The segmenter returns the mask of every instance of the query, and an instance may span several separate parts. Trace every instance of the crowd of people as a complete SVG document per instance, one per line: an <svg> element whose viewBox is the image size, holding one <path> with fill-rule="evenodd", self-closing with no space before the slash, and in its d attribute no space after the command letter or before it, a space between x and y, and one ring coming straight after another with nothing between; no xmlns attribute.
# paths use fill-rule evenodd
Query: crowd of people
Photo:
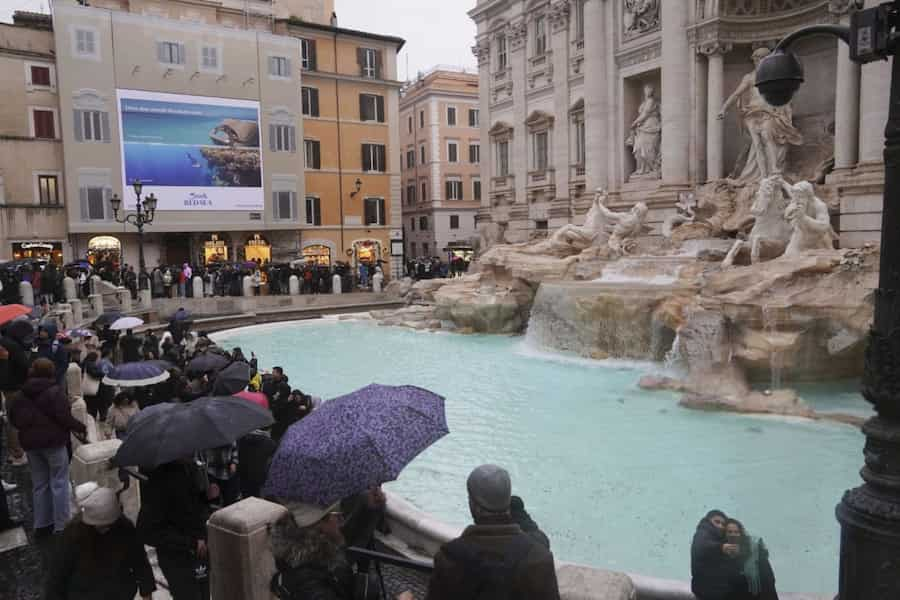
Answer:
<svg viewBox="0 0 900 600"><path fill-rule="evenodd" d="M409 258L406 263L406 275L415 280L454 277L461 277L467 273L471 262L471 260L455 255L450 258L449 262L445 262L439 257L429 257Z"/></svg>

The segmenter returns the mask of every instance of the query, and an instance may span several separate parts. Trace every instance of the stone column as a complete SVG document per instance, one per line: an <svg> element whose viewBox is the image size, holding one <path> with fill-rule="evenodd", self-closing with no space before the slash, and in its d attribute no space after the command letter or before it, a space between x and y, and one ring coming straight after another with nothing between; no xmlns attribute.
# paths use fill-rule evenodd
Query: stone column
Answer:
<svg viewBox="0 0 900 600"><path fill-rule="evenodd" d="M608 125L609 115L608 89L609 85L606 61L605 41L609 38L607 30L609 23L604 14L605 4L604 0L586 0L584 7L585 30L584 49L585 62L584 81L586 156L586 190L589 196L593 196L593 190L599 187L610 188L609 173L610 138Z"/></svg>
<svg viewBox="0 0 900 600"><path fill-rule="evenodd" d="M252 278L249 276L244 276L242 279L242 295L245 297L251 297L254 295L252 283Z"/></svg>
<svg viewBox="0 0 900 600"><path fill-rule="evenodd" d="M300 284L299 279L297 275L291 275L289 278L289 293L291 296L300 295Z"/></svg>
<svg viewBox="0 0 900 600"><path fill-rule="evenodd" d="M662 119L662 180L664 184L675 185L688 183L690 164L690 144L691 84L690 72L691 58L686 28L688 13L683 2L660 2L662 33L661 55L662 65L661 115Z"/></svg>
<svg viewBox="0 0 900 600"><path fill-rule="evenodd" d="M192 279L192 294L193 298L198 298L202 299L204 296L204 288L203 279L199 276L194 276Z"/></svg>
<svg viewBox="0 0 900 600"><path fill-rule="evenodd" d="M725 176L724 155L724 120L717 119L725 99L724 64L724 54L731 50L731 44L724 44L716 42L701 47L700 51L707 56L707 71L708 75L707 88L707 144L706 151L707 173L707 182L721 179Z"/></svg>
<svg viewBox="0 0 900 600"><path fill-rule="evenodd" d="M34 306L35 302L33 287L30 282L24 281L19 283L18 289L21 303L26 306Z"/></svg>
<svg viewBox="0 0 900 600"><path fill-rule="evenodd" d="M71 307L73 318L76 324L76 326L81 324L83 318L83 308L82 301L76 298L68 301Z"/></svg>
<svg viewBox="0 0 900 600"><path fill-rule="evenodd" d="M489 210L491 206L490 196L493 171L494 148L489 133L492 124L490 120L490 104L492 80L492 54L493 50L490 37L485 36L479 40L472 50L478 60L479 72L480 143L481 147L480 171L482 190L482 195L480 203L482 209Z"/></svg>
<svg viewBox="0 0 900 600"><path fill-rule="evenodd" d="M530 168L530 155L529 150L530 136L525 122L528 116L526 102L526 94L528 66L528 39L527 32L530 25L524 18L507 27L507 46L513 86L512 92L513 100L513 137L510 141L510 173L514 175L515 204L527 204L527 192L528 172ZM518 228L511 220L510 229Z"/></svg>
<svg viewBox="0 0 900 600"><path fill-rule="evenodd" d="M89 300L93 314L97 317L104 313L104 307L103 298L102 294L96 293L98 294L92 294L89 296Z"/></svg>
<svg viewBox="0 0 900 600"><path fill-rule="evenodd" d="M332 294L342 294L342 280L339 274L335 273L332 277Z"/></svg>
<svg viewBox="0 0 900 600"><path fill-rule="evenodd" d="M885 142L885 128L887 121L889 105L891 77L891 63L887 61L879 61L865 65L861 71L859 107L859 163L883 163L883 153ZM870 8L880 4L882 0L866 0L865 7Z"/></svg>
<svg viewBox="0 0 900 600"><path fill-rule="evenodd" d="M68 276L63 278L63 288L65 299L68 301L70 301L77 298L77 285L74 279Z"/></svg>
<svg viewBox="0 0 900 600"><path fill-rule="evenodd" d="M835 169L845 169L854 167L859 159L860 125L860 66L849 59L849 46L841 41L838 45L835 114L835 138L834 142L835 162Z"/></svg>
<svg viewBox="0 0 900 600"><path fill-rule="evenodd" d="M110 460L116 453L122 442L116 439L112 439L78 446L74 451L70 469L70 476L75 486L91 481L94 481L101 485L118 491L122 486L118 478L118 470L111 465ZM132 522L136 521L140 508L140 489L137 481L132 478L128 490L120 495L124 513Z"/></svg>
<svg viewBox="0 0 900 600"><path fill-rule="evenodd" d="M571 126L569 115L570 101L568 80L569 70L569 4L558 4L553 6L554 10L550 14L550 31L552 35L550 42L552 50L553 86L553 104L555 108L555 119L552 132L549 163L555 170L555 199L567 199L569 195L570 163L570 138Z"/></svg>

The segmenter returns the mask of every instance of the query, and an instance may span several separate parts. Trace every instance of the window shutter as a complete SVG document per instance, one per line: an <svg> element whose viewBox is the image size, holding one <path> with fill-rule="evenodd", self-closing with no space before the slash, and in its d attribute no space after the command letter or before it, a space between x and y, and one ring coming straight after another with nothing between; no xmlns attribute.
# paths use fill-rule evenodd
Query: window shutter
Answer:
<svg viewBox="0 0 900 600"><path fill-rule="evenodd" d="M296 153L296 130L294 126L288 126L289 148L290 153Z"/></svg>
<svg viewBox="0 0 900 600"><path fill-rule="evenodd" d="M279 203L278 192L272 192L273 216L274 219L280 219L279 208Z"/></svg>
<svg viewBox="0 0 900 600"><path fill-rule="evenodd" d="M384 103L384 96L375 96L376 113L377 111L376 117L378 122L383 123L385 122Z"/></svg>
<svg viewBox="0 0 900 600"><path fill-rule="evenodd" d="M360 71L360 75L365 75L365 68L364 70L365 62L365 49L357 47L357 63L359 67Z"/></svg>
<svg viewBox="0 0 900 600"><path fill-rule="evenodd" d="M83 111L75 109L73 110L74 128L74 134L76 142L82 142L84 138L83 137Z"/></svg>
<svg viewBox="0 0 900 600"><path fill-rule="evenodd" d="M373 170L371 169L370 152L368 152L368 145L364 143L361 147L361 165L363 172Z"/></svg>
<svg viewBox="0 0 900 600"><path fill-rule="evenodd" d="M284 61L285 72L282 75L286 77L291 77L292 73L291 68L291 61L289 58L285 58Z"/></svg>
<svg viewBox="0 0 900 600"><path fill-rule="evenodd" d="M273 124L269 124L269 134L270 150L274 152L277 150L276 141L276 126Z"/></svg>
<svg viewBox="0 0 900 600"><path fill-rule="evenodd" d="M386 149L384 145L376 146L377 152L377 170L382 172L386 171Z"/></svg>
<svg viewBox="0 0 900 600"><path fill-rule="evenodd" d="M311 116L315 117L319 117L319 93L318 89L314 88L310 88L310 110Z"/></svg>
<svg viewBox="0 0 900 600"><path fill-rule="evenodd" d="M296 192L290 192L291 200L291 220L297 221L299 216L299 212L298 201Z"/></svg>
<svg viewBox="0 0 900 600"><path fill-rule="evenodd" d="M164 63L168 62L166 54L166 48L165 43L161 42L157 42L158 61Z"/></svg>
<svg viewBox="0 0 900 600"><path fill-rule="evenodd" d="M112 218L110 203L110 201L112 194L112 190L108 187L103 187L103 208L104 220L111 220Z"/></svg>
<svg viewBox="0 0 900 600"><path fill-rule="evenodd" d="M378 208L379 225L385 225L386 220L385 207L385 199L377 199L376 203Z"/></svg>
<svg viewBox="0 0 900 600"><path fill-rule="evenodd" d="M446 180L445 185L445 199L449 200L450 198L451 200L451 182Z"/></svg>
<svg viewBox="0 0 900 600"><path fill-rule="evenodd" d="M81 187L79 190L79 197L81 217L81 221L89 221L88 192L87 188Z"/></svg>
<svg viewBox="0 0 900 600"><path fill-rule="evenodd" d="M314 167L317 169L321 169L321 164L320 143L318 142L313 143L314 149Z"/></svg>
<svg viewBox="0 0 900 600"><path fill-rule="evenodd" d="M270 75L275 75L277 74L275 57L268 57L268 70Z"/></svg>
<svg viewBox="0 0 900 600"><path fill-rule="evenodd" d="M317 63L316 40L308 40L308 58L309 70L317 70Z"/></svg>
<svg viewBox="0 0 900 600"><path fill-rule="evenodd" d="M111 141L110 129L109 120L109 114L106 112L102 112L100 116L101 116L101 130L102 134L101 138L103 142L108 143Z"/></svg>
<svg viewBox="0 0 900 600"><path fill-rule="evenodd" d="M185 64L185 46L182 42L177 45L177 64L181 65Z"/></svg>
<svg viewBox="0 0 900 600"><path fill-rule="evenodd" d="M383 52L380 50L374 50L375 62L375 78L382 79L382 64Z"/></svg>
<svg viewBox="0 0 900 600"><path fill-rule="evenodd" d="M367 115L366 98L366 94L359 94L359 100L360 120L365 121L369 120Z"/></svg>

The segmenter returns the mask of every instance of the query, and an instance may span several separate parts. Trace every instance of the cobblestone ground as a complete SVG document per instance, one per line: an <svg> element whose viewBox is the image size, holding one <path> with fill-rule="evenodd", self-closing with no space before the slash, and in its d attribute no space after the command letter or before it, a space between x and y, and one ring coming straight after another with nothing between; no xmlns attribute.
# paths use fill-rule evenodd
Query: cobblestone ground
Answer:
<svg viewBox="0 0 900 600"><path fill-rule="evenodd" d="M35 542L32 527L31 482L28 466L13 466L6 462L4 453L4 459L0 469L4 481L18 485L18 489L6 493L11 517L22 522L28 541L28 545L0 552L0 596L5 600L39 600L43 573L46 571L44 564L49 560L47 542L39 545ZM0 437L0 444L6 441Z"/></svg>

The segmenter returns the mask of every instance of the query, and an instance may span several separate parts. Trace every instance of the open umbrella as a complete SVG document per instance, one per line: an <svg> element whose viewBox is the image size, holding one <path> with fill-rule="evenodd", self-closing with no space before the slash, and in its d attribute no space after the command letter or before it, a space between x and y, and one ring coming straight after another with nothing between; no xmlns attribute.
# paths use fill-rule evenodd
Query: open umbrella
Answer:
<svg viewBox="0 0 900 600"><path fill-rule="evenodd" d="M230 396L246 388L250 379L250 366L244 362L234 362L218 372L213 383L212 390L212 395L217 396Z"/></svg>
<svg viewBox="0 0 900 600"><path fill-rule="evenodd" d="M124 363L116 366L104 377L102 381L105 385L125 387L139 387L147 385L152 385L167 380L170 376L169 372L158 365L146 361Z"/></svg>
<svg viewBox="0 0 900 600"><path fill-rule="evenodd" d="M133 329L144 324L142 319L135 317L126 316L118 319L111 324L110 329L119 331L124 330Z"/></svg>
<svg viewBox="0 0 900 600"><path fill-rule="evenodd" d="M86 328L76 328L65 331L64 336L71 338L83 338L92 337L96 335L94 331Z"/></svg>
<svg viewBox="0 0 900 600"><path fill-rule="evenodd" d="M232 396L246 400L267 409L269 408L269 404L267 396L261 392L253 392L244 390L237 392Z"/></svg>
<svg viewBox="0 0 900 600"><path fill-rule="evenodd" d="M137 414L129 421L125 439L112 460L116 466L134 466L153 468L178 459L192 456L196 452L229 444L253 430L271 425L274 421L269 411L237 398L206 397L185 404L163 403L148 407Z"/></svg>
<svg viewBox="0 0 900 600"><path fill-rule="evenodd" d="M191 360L188 364L186 370L187 374L192 375L198 375L218 371L228 365L230 359L220 354L207 352Z"/></svg>
<svg viewBox="0 0 900 600"><path fill-rule="evenodd" d="M102 327L108 325L110 325L122 317L121 312L115 310L111 310L100 315L93 323L98 327Z"/></svg>
<svg viewBox="0 0 900 600"><path fill-rule="evenodd" d="M4 324L17 318L31 313L33 309L30 307L19 304L10 304L6 305L0 306L0 325Z"/></svg>
<svg viewBox="0 0 900 600"><path fill-rule="evenodd" d="M403 468L425 449L449 432L446 421L443 397L416 386L386 386L373 384L347 395L328 401L288 429L273 459L263 493L286 499L326 505L385 482L395 480Z"/></svg>

